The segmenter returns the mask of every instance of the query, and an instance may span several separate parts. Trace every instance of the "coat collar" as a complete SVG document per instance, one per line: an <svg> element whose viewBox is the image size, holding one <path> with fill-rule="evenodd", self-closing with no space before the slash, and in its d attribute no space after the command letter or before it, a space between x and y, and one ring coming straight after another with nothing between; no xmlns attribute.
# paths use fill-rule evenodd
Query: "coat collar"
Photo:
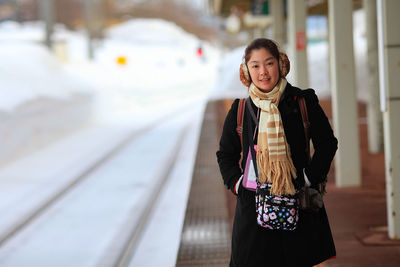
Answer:
<svg viewBox="0 0 400 267"><path fill-rule="evenodd" d="M299 88L293 86L288 82L286 86L285 90L281 98L281 102L284 101L288 101L286 100L291 99L301 94L303 90L302 90Z"/></svg>

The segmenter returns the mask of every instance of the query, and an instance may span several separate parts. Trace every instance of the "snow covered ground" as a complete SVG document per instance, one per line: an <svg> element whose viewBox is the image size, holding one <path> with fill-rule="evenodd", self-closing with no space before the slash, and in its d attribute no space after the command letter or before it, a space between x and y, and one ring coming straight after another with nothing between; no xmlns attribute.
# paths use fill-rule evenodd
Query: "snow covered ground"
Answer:
<svg viewBox="0 0 400 267"><path fill-rule="evenodd" d="M45 98L65 100L69 99L73 94L89 94L94 87L89 83L79 79L72 74L65 71L62 66L48 50L46 47L40 44L43 34L42 28L44 24L35 22L24 25L20 25L15 22L4 22L0 24L0 56L2 63L0 66L0 78L2 82L2 86L0 90L0 111L7 112L12 112L22 105L40 98Z"/></svg>
<svg viewBox="0 0 400 267"><path fill-rule="evenodd" d="M191 167L194 160L202 109L196 108L194 110L175 116L173 120L161 123L135 138L124 146L112 157L99 164L66 193L63 194L8 240L0 249L0 266L67 266L114 266L132 234L141 234L136 232L142 222L142 216L152 208L151 203L158 198L159 192L163 193L164 181L172 183L164 187L174 191L158 201L164 207L159 211L151 211L152 215L163 219L153 220L153 229L143 241L158 240L167 237L168 250L158 250L158 260L170 259L172 263L164 266L173 266L179 246L179 237L183 221L188 192L190 188ZM53 157L52 169L58 168L57 175L60 179L54 179L55 175L51 173L42 177L36 170L45 168L25 164L24 169L31 172L21 177L15 177L7 184L3 184L2 189L10 194L1 196L1 212L17 220L15 202L22 204L16 206L18 212L26 212L26 206L30 205L38 199L42 201L52 194L67 181L74 177L73 171L78 168L87 168L84 158L98 157L88 147L87 143L105 142L92 134L91 140L86 139L70 144L70 150L82 145L84 154L80 155L80 162L73 159L71 152L59 155L68 161L69 168L65 170ZM180 162L170 174L168 170L174 162L176 154L180 155ZM0 231L13 227L2 220ZM169 232L158 237L157 230L168 228ZM114 137L118 136L127 132L114 130ZM148 265L145 260L139 258L140 266ZM145 251L149 248L145 244L137 248ZM164 247L166 242L157 242L158 246ZM107 150L112 144L99 147ZM61 152L65 146L59 144L58 148ZM178 147L181 139L188 140ZM7 179L4 173L0 173L0 178ZM58 155L51 151L46 151L50 155ZM9 173L15 173L15 169L9 169ZM9 189L20 194L11 194Z"/></svg>
<svg viewBox="0 0 400 267"><path fill-rule="evenodd" d="M51 53L34 39L29 42L24 41L22 37L28 38L34 32L23 27L19 29L15 23L9 22L0 24L0 56L2 64L0 66L0 80L2 85L0 89L0 140L4 140L0 154L0 166L38 150L47 145L90 123L92 115L92 109L93 95L91 91L91 84L76 78L64 70Z"/></svg>

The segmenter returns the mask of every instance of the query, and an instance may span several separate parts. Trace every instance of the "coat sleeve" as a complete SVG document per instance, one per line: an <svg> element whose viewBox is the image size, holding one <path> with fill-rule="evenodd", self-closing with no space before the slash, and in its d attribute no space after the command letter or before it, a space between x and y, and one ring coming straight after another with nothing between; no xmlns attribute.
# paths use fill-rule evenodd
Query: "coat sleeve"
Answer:
<svg viewBox="0 0 400 267"><path fill-rule="evenodd" d="M226 117L223 128L222 134L219 145L219 149L216 153L219 166L225 186L233 192L236 183L239 179L242 173L239 164L240 159L241 155L241 145L239 136L236 130L237 124L237 115L238 105L239 99L236 99L233 103Z"/></svg>
<svg viewBox="0 0 400 267"><path fill-rule="evenodd" d="M318 98L313 90L306 90L308 91L305 97L310 125L310 136L314 147L314 151L309 168L306 168L306 173L310 181L314 185L322 182L325 180L330 168L331 163L338 147L338 142L333 133L331 126L327 117L319 104Z"/></svg>

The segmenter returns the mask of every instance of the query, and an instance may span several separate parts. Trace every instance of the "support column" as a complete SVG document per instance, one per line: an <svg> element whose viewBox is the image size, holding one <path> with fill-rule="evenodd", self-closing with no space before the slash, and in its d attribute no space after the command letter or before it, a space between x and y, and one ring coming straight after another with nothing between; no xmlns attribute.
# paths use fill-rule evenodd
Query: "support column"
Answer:
<svg viewBox="0 0 400 267"><path fill-rule="evenodd" d="M382 113L380 109L379 80L378 48L377 15L376 0L364 0L364 5L366 17L366 27L367 47L368 81L368 95L367 110L368 132L368 147L370 153L377 153L382 151L383 143L383 130Z"/></svg>
<svg viewBox="0 0 400 267"><path fill-rule="evenodd" d="M307 48L306 23L306 5L305 0L288 0L288 8L289 30L289 36L288 40L289 44L289 52L291 56L291 71L293 74L294 81L294 85L304 89L304 88L308 88L309 79L308 78L308 71Z"/></svg>
<svg viewBox="0 0 400 267"><path fill-rule="evenodd" d="M386 180L387 207L389 238L400 239L400 138L400 120L399 118L400 110L400 35L399 31L400 25L400 19L398 12L400 9L400 1L394 0L377 0L378 17L379 53L380 83L382 103L384 130L384 140L385 158Z"/></svg>
<svg viewBox="0 0 400 267"><path fill-rule="evenodd" d="M271 15L273 16L272 33L272 38L278 43L281 48L284 46L285 39L284 38L284 32L285 34L284 27L284 18L283 1L281 0L272 0L270 1L271 5Z"/></svg>
<svg viewBox="0 0 400 267"><path fill-rule="evenodd" d="M336 185L340 187L347 186L358 186L361 184L360 161L360 155L358 122L354 62L353 41L353 23L352 18L353 2L346 0L328 0L329 20L329 38L330 62L333 121L335 134L339 142L339 148L336 154L335 163L336 181Z"/></svg>

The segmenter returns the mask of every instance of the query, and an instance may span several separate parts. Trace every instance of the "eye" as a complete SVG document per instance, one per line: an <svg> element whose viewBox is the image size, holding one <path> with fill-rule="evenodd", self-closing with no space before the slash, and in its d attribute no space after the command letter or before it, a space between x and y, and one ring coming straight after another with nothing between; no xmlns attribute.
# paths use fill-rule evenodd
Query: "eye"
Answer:
<svg viewBox="0 0 400 267"><path fill-rule="evenodd" d="M258 65L252 65L251 69L252 68L258 68Z"/></svg>
<svg viewBox="0 0 400 267"><path fill-rule="evenodd" d="M267 66L271 66L275 63L272 61L270 62L269 63L268 61Z"/></svg>

